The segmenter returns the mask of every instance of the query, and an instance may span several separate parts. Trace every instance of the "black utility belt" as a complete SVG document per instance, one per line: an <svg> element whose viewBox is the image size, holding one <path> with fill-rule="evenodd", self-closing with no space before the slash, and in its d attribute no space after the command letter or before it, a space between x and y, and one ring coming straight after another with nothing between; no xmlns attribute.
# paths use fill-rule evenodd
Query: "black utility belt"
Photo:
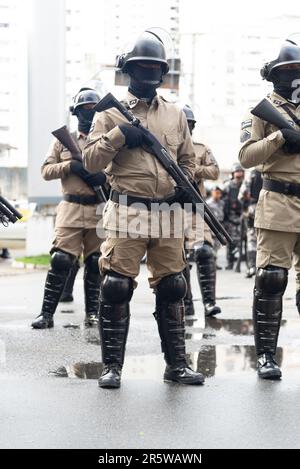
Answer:
<svg viewBox="0 0 300 469"><path fill-rule="evenodd" d="M268 179L263 179L263 184L262 189L283 194L287 195L296 196L300 198L300 184L274 180Z"/></svg>
<svg viewBox="0 0 300 469"><path fill-rule="evenodd" d="M151 210L152 206L152 204L161 204L166 203L169 205L173 203L174 199L172 200L171 198L165 199L145 198L141 197L137 197L125 194L119 193L118 191L112 190L110 194L110 200L116 203L127 206L130 206L134 204L142 204L148 209L146 210Z"/></svg>
<svg viewBox="0 0 300 469"><path fill-rule="evenodd" d="M88 196L70 195L64 195L62 199L68 202L84 205L91 205L98 204L98 200L96 196Z"/></svg>

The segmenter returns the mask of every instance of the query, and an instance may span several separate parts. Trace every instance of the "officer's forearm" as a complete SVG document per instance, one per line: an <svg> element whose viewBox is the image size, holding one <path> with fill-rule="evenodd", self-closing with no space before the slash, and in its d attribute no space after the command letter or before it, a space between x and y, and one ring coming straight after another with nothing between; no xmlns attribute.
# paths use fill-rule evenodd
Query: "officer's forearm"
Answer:
<svg viewBox="0 0 300 469"><path fill-rule="evenodd" d="M199 166L196 166L195 177L196 180L202 179L217 180L219 176L220 172L218 167L214 164L207 166L203 165Z"/></svg>
<svg viewBox="0 0 300 469"><path fill-rule="evenodd" d="M101 136L98 140L92 140L88 142L83 151L83 159L84 167L90 172L95 173L104 170L107 166L113 159L119 151L125 144L125 138L123 134L118 127L116 127L106 134Z"/></svg>
<svg viewBox="0 0 300 469"><path fill-rule="evenodd" d="M46 163L42 166L41 170L42 176L46 181L48 181L56 179L60 179L66 177L70 172L70 167L71 161L65 161L65 162L50 164L52 163Z"/></svg>
<svg viewBox="0 0 300 469"><path fill-rule="evenodd" d="M250 168L266 162L285 142L283 137L281 131L278 131L261 140L244 145L240 150L239 155L239 160L244 168Z"/></svg>

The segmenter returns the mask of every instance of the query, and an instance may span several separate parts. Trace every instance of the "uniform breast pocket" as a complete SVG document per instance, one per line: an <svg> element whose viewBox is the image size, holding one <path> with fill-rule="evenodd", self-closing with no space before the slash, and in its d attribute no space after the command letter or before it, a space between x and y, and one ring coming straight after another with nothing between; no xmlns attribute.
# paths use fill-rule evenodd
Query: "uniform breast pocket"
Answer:
<svg viewBox="0 0 300 469"><path fill-rule="evenodd" d="M173 133L169 133L165 134L166 145L167 149L168 149L173 157L176 158L178 148L183 141L183 137L179 134L175 132Z"/></svg>

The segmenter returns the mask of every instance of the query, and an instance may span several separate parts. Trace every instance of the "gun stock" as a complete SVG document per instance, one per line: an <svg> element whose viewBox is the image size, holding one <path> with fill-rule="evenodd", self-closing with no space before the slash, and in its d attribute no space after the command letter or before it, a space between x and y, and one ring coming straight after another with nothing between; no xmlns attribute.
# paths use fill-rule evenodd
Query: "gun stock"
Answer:
<svg viewBox="0 0 300 469"><path fill-rule="evenodd" d="M262 119L274 125L280 129L288 129L295 130L294 128L271 103L266 99L264 99L256 105L251 111L253 115Z"/></svg>
<svg viewBox="0 0 300 469"><path fill-rule="evenodd" d="M64 126L52 132L52 136L53 134L60 142L64 146L69 150L72 155L73 159L75 159L81 162L82 162L82 156L81 151L77 143L72 136L67 127L68 126Z"/></svg>

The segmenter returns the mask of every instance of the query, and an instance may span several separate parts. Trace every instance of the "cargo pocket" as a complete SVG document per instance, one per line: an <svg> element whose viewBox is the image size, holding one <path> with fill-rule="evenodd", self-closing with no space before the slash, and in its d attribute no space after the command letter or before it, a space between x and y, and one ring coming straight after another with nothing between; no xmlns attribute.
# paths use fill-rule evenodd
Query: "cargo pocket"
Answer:
<svg viewBox="0 0 300 469"><path fill-rule="evenodd" d="M112 258L116 242L116 241L112 239L108 239L102 243L100 251L101 251L101 255L99 259L99 268L101 272L112 270L111 263Z"/></svg>
<svg viewBox="0 0 300 469"><path fill-rule="evenodd" d="M263 268L271 264L271 256L272 254L270 250L260 248L260 249L257 250L257 254L256 263L257 268Z"/></svg>

